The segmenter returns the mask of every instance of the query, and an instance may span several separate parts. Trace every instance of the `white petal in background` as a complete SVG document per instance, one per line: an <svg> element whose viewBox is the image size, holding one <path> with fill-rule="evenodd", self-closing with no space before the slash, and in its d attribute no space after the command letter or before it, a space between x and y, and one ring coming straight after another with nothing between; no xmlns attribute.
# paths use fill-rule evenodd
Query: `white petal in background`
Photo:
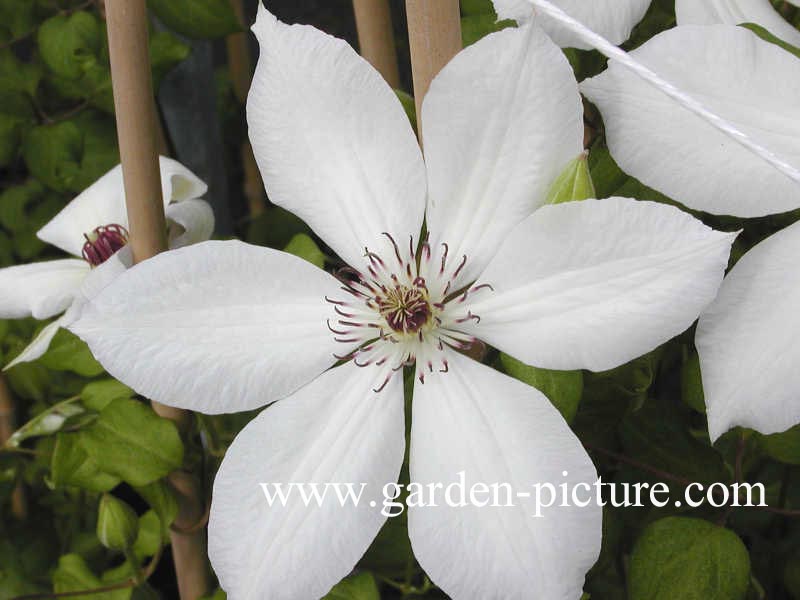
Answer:
<svg viewBox="0 0 800 600"><path fill-rule="evenodd" d="M386 231L406 245L409 235L418 236L423 219L426 185L421 152L400 101L378 73L345 42L306 25L283 25L259 3L259 12L253 30L259 40L261 52L248 98L247 111L250 140L271 200L302 218L351 266L362 269L365 245L373 252L387 248Z"/></svg>
<svg viewBox="0 0 800 600"><path fill-rule="evenodd" d="M510 230L544 203L549 187L566 165L582 151L583 130L582 107L574 75L564 55L537 26L508 29L489 35L460 52L433 80L422 107L422 119L429 194L427 221L432 247L447 242L453 268L467 255L467 263L461 275L461 282L473 281L495 253L500 243Z"/></svg>
<svg viewBox="0 0 800 600"><path fill-rule="evenodd" d="M466 307L481 318L469 327L469 332L525 363L545 368L607 370L640 356L688 328L715 296L721 282L735 234L715 231L686 213L668 205L622 198L600 200L587 200L543 207L513 231L477 282L490 284L495 291L481 291Z"/></svg>
<svg viewBox="0 0 800 600"><path fill-rule="evenodd" d="M552 0L553 4L614 44L620 44L628 39L633 28L644 16L652 0ZM545 16L538 16L536 20L559 46L583 49L592 49L586 43L558 23ZM530 20L533 10L532 4L526 0L492 0L499 19L512 19L521 23ZM693 2L701 2L704 0L687 0Z"/></svg>
<svg viewBox="0 0 800 600"><path fill-rule="evenodd" d="M324 297L340 290L336 279L302 259L277 251L233 241L219 242L211 241L164 253L127 270L93 299L70 329L88 343L94 355L112 375L146 397L166 404L208 413L234 412L259 407L292 393L336 362L333 353L350 351L334 340L325 323L333 312Z"/></svg>
<svg viewBox="0 0 800 600"><path fill-rule="evenodd" d="M86 261L75 259L59 259L9 267L0 270L0 318L5 319L23 318L32 316L37 319L46 319L68 309L83 280L89 273L90 267Z"/></svg>
<svg viewBox="0 0 800 600"><path fill-rule="evenodd" d="M169 248L174 249L208 240L213 234L215 220L212 207L205 200L195 199L188 199L183 201L174 203L166 207L166 218L177 226L174 231L170 230Z"/></svg>
<svg viewBox="0 0 800 600"><path fill-rule="evenodd" d="M717 214L754 217L787 211L800 207L800 186L763 160L614 61L605 72L582 83L582 90L591 101L598 105L604 120L609 148L622 169L639 180L691 208ZM741 27L717 25L708 27L681 26L659 34L632 53L634 57L721 116L735 124L740 130L790 164L800 168L800 61L790 53L760 39L753 33Z"/></svg>
<svg viewBox="0 0 800 600"><path fill-rule="evenodd" d="M474 484L509 483L515 492L530 492L532 497L515 499L515 507L469 506L453 508L443 503L440 489L438 507L409 508L409 533L416 558L435 583L454 599L517 600L536 598L551 600L578 600L586 573L600 554L602 510L594 501L584 508L574 506L542 508L540 517L534 517L534 483L594 484L597 476L589 456L556 409L540 391L459 354L449 353L450 372L415 385L410 462L411 481L426 484L458 482L458 473L464 470L467 491ZM577 498L582 502L592 495L582 490ZM478 502L489 499L484 495L475 497ZM549 495L542 493L543 504Z"/></svg>
<svg viewBox="0 0 800 600"><path fill-rule="evenodd" d="M292 396L266 409L240 432L228 450L215 480L209 528L209 557L222 586L232 599L304 600L321 597L350 572L370 544L387 518L381 515L383 485L397 481L403 459L405 444L402 376L395 376L379 394L371 390L382 383L375 368L358 368L351 362L327 372ZM271 508L259 483L294 483L354 483L356 493L367 483L357 508L348 503L342 506L331 487L321 507L314 502L305 507L296 488L285 507L276 502Z"/></svg>
<svg viewBox="0 0 800 600"><path fill-rule="evenodd" d="M61 249L75 256L80 256L85 240L83 236L98 227L116 223L128 228L122 170L119 164L104 175L75 198L36 234L40 239ZM160 161L163 199L165 204L201 197L206 191L208 187L189 170L175 160L161 156Z"/></svg>
<svg viewBox="0 0 800 600"><path fill-rule="evenodd" d="M767 238L742 257L724 280L717 298L700 317L696 338L700 360L710 436L713 441L729 429L738 425L752 428L766 434L784 431L800 422L800 347L797 342L800 329L800 221Z"/></svg>
<svg viewBox="0 0 800 600"><path fill-rule="evenodd" d="M800 45L800 32L783 18L774 8L769 0L676 0L675 8L678 25L712 25L719 24L736 25L744 23L755 23L761 25L780 39L796 46Z"/></svg>

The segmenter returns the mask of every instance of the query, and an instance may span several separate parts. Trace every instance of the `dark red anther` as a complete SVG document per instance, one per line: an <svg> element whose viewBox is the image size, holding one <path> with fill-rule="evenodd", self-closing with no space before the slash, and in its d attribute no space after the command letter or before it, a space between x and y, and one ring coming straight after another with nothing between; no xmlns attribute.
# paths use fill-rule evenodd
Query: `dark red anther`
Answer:
<svg viewBox="0 0 800 600"><path fill-rule="evenodd" d="M93 266L98 266L107 260L128 243L128 231L122 226L118 224L111 224L95 228L90 234L84 234L86 241L82 250L82 257Z"/></svg>

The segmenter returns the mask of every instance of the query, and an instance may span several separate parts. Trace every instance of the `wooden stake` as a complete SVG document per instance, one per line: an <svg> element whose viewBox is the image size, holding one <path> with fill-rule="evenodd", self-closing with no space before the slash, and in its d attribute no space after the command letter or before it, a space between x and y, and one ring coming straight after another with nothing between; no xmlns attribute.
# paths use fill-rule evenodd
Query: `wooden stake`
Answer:
<svg viewBox="0 0 800 600"><path fill-rule="evenodd" d="M421 141L422 123L421 107L423 99L434 77L462 47L459 0L406 0L406 6L414 91L418 128Z"/></svg>
<svg viewBox="0 0 800 600"><path fill-rule="evenodd" d="M156 116L148 49L147 14L145 0L106 0L105 4L116 118L129 224L130 244L135 262L143 261L167 249L167 231L161 189ZM206 564L205 529L183 533L173 530L171 536L175 568L181 600L194 600L209 592L209 579ZM203 503L196 491L196 486L186 485L187 473L175 472L169 478L179 497L179 513L175 524L187 531L204 514ZM162 416L173 419L181 430L185 431L191 418L191 413L152 402L154 410Z"/></svg>
<svg viewBox="0 0 800 600"><path fill-rule="evenodd" d="M390 86L395 89L400 87L400 80L391 14L388 0L353 0L353 6L361 55L367 60L379 71Z"/></svg>
<svg viewBox="0 0 800 600"><path fill-rule="evenodd" d="M16 425L14 400L3 375L0 372L0 446L4 446L15 430ZM16 519L23 520L28 516L26 496L22 481L18 480L11 494L11 513Z"/></svg>
<svg viewBox="0 0 800 600"><path fill-rule="evenodd" d="M252 64L247 34L243 32L229 35L226 39L228 62L234 93L241 104L245 105L252 77ZM241 154L244 176L244 187L243 191L248 204L250 217L255 217L263 213L266 209L264 187L250 143L246 138L241 147ZM246 18L242 0L229 0L240 23L244 28Z"/></svg>

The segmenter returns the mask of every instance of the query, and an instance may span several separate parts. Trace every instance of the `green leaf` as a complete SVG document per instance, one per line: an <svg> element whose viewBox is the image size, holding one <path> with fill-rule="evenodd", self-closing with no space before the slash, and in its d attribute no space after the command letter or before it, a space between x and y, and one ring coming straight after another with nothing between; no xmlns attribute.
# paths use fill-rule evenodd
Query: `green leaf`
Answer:
<svg viewBox="0 0 800 600"><path fill-rule="evenodd" d="M149 52L153 77L154 88L158 89L161 79L173 68L188 57L190 52L190 47L182 42L176 37L170 33L165 31L161 31L151 34L149 41Z"/></svg>
<svg viewBox="0 0 800 600"><path fill-rule="evenodd" d="M177 516L179 508L178 501L169 485L163 479L144 486L135 487L136 492L142 497L155 512L161 521L163 530L166 536L169 530L169 527L174 521Z"/></svg>
<svg viewBox="0 0 800 600"><path fill-rule="evenodd" d="M157 553L159 549L165 541L159 516L153 510L149 510L139 518L137 536L133 545L133 551L139 560L152 556Z"/></svg>
<svg viewBox="0 0 800 600"><path fill-rule="evenodd" d="M9 92L21 92L25 93L31 97L35 96L42 74L41 67L36 63L28 63L20 61L9 48L0 49L0 89Z"/></svg>
<svg viewBox="0 0 800 600"><path fill-rule="evenodd" d="M460 7L462 15L483 15L488 14L496 16L492 0L461 0Z"/></svg>
<svg viewBox="0 0 800 600"><path fill-rule="evenodd" d="M14 39L18 39L28 34L35 28L36 22L35 8L36 8L35 2L15 0L0 0L0 30L4 35L0 35L0 40L7 41Z"/></svg>
<svg viewBox="0 0 800 600"><path fill-rule="evenodd" d="M32 128L24 137L22 147L23 157L32 175L51 188L58 191L68 191L80 170L83 147L83 137L77 125L71 121L65 121L50 125L43 125Z"/></svg>
<svg viewBox="0 0 800 600"><path fill-rule="evenodd" d="M559 411L567 422L571 423L575 416L583 393L583 371L559 371L543 369L527 365L501 352L501 363L507 374L541 391Z"/></svg>
<svg viewBox="0 0 800 600"><path fill-rule="evenodd" d="M13 392L19 397L38 401L43 401L47 398L51 385L50 375L47 369L41 365L36 363L20 363L4 373L8 380Z"/></svg>
<svg viewBox="0 0 800 600"><path fill-rule="evenodd" d="M630 177L622 171L613 159L607 148L593 148L590 153L589 158L589 166L593 184L598 198L606 198L614 195L617 191Z"/></svg>
<svg viewBox="0 0 800 600"><path fill-rule="evenodd" d="M743 23L739 25L752 31L760 38L768 42L778 46L794 55L795 57L800 58L800 48L786 42L774 35L765 28L755 23Z"/></svg>
<svg viewBox="0 0 800 600"><path fill-rule="evenodd" d="M36 200L40 199L44 191L43 187L38 181L31 179L22 184L10 187L0 194L0 225L12 232L23 229L28 215L28 211L30 207Z"/></svg>
<svg viewBox="0 0 800 600"><path fill-rule="evenodd" d="M111 401L121 398L131 398L135 396L135 392L130 388L118 381L113 379L104 379L88 383L82 390L80 394L81 400L85 406L98 412L102 411Z"/></svg>
<svg viewBox="0 0 800 600"><path fill-rule="evenodd" d="M134 486L143 486L161 478L181 466L183 459L183 445L176 427L172 422L156 415L148 405L129 399L115 399L101 411L98 419L89 427L83 431L82 443L87 452L95 461L101 470L117 476Z"/></svg>
<svg viewBox="0 0 800 600"><path fill-rule="evenodd" d="M699 358L699 356L695 351L684 363L681 370L681 395L683 402L701 414L706 412Z"/></svg>
<svg viewBox="0 0 800 600"><path fill-rule="evenodd" d="M148 0L148 5L161 21L171 29L183 35L194 38L213 38L225 36L242 30L241 26L228 0Z"/></svg>
<svg viewBox="0 0 800 600"><path fill-rule="evenodd" d="M571 161L553 183L548 191L546 203L551 204L557 204L572 201L577 201L597 197L588 165L586 153L581 153L578 157Z"/></svg>
<svg viewBox="0 0 800 600"><path fill-rule="evenodd" d="M629 600L742 600L747 592L750 576L750 562L748 552L739 538L731 531L699 519L676 517L669 517L655 522L646 529L635 545L630 564L629 589Z"/></svg>
<svg viewBox="0 0 800 600"><path fill-rule="evenodd" d="M10 446L17 447L25 440L30 438L51 435L59 431L72 419L86 414L86 410L75 398L71 398L48 408L38 414L13 433L6 443Z"/></svg>
<svg viewBox="0 0 800 600"><path fill-rule="evenodd" d="M515 25L514 21L508 20L497 21L497 15L493 12L489 14L472 14L462 17L461 22L462 43L464 47L471 45L487 35Z"/></svg>
<svg viewBox="0 0 800 600"><path fill-rule="evenodd" d="M81 445L81 433L58 433L51 460L51 481L55 487L72 486L95 492L106 492L117 486L120 482L119 478L104 472L100 470L97 464L87 453Z"/></svg>
<svg viewBox="0 0 800 600"><path fill-rule="evenodd" d="M285 247L284 251L304 259L320 268L324 268L326 257L319 248L313 239L304 233L300 233L295 235Z"/></svg>
<svg viewBox="0 0 800 600"><path fill-rule="evenodd" d="M59 558L58 565L53 574L53 586L56 593L75 592L97 588L120 581L110 582L101 580L91 571L82 557L76 554L66 554ZM105 592L101 594L87 594L70 596L70 600L96 600L101 597L105 600L127 600L133 592L131 588Z"/></svg>
<svg viewBox="0 0 800 600"><path fill-rule="evenodd" d="M395 93L399 100L408 118L413 130L417 132L417 126L416 109L414 97L404 91L399 89L394 89Z"/></svg>
<svg viewBox="0 0 800 600"><path fill-rule="evenodd" d="M96 376L104 372L102 366L95 360L86 344L75 335L62 327L55 335L47 351L38 361L52 369L60 371L71 371L83 376L90 377Z"/></svg>
<svg viewBox="0 0 800 600"><path fill-rule="evenodd" d="M120 162L119 155L115 122L112 116L94 110L84 110L72 120L80 130L83 137L82 154L80 164L80 170L70 184L70 190L79 193L91 185L104 174Z"/></svg>
<svg viewBox="0 0 800 600"><path fill-rule="evenodd" d="M771 457L780 462L793 465L800 465L800 425L797 425L784 432L767 435L763 435L757 434L761 448Z"/></svg>
<svg viewBox="0 0 800 600"><path fill-rule="evenodd" d="M40 56L47 67L58 76L73 80L79 79L90 68L96 64L103 45L104 34L100 22L93 14L83 11L77 11L68 16L59 14L48 19L39 27L37 38Z"/></svg>
<svg viewBox="0 0 800 600"><path fill-rule="evenodd" d="M380 594L374 576L368 572L363 572L358 574L347 577L338 584L325 596L323 600L380 600Z"/></svg>
<svg viewBox="0 0 800 600"><path fill-rule="evenodd" d="M35 123L35 116L29 100L22 92L8 91L0 89L0 166L6 166L13 162L17 156L24 129Z"/></svg>

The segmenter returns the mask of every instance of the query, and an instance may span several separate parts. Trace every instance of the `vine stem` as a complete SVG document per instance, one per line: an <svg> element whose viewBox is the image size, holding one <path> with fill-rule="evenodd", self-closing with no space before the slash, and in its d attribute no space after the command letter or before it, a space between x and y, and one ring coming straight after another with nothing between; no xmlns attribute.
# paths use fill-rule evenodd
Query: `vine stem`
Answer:
<svg viewBox="0 0 800 600"><path fill-rule="evenodd" d="M400 87L400 78L390 8L388 0L353 0L353 7L357 29L360 53L384 78L391 87L396 89Z"/></svg>
<svg viewBox="0 0 800 600"><path fill-rule="evenodd" d="M431 82L436 75L462 48L460 9L458 0L406 0L406 6L415 102L420 144L423 138L422 109L423 99L429 88Z"/></svg>
<svg viewBox="0 0 800 600"><path fill-rule="evenodd" d="M106 0L105 4L113 91L130 235L129 242L135 263L141 262L167 249L166 225L161 189L156 115L148 49L147 12L145 0ZM207 593L209 586L206 552L205 529L185 533L174 529L170 532L173 558L181 600L193 600ZM199 485L193 476L183 471L176 471L167 478L178 496L179 508L176 524L183 530L189 530L204 514L204 504L199 493ZM152 402L155 412L174 421L183 434L191 424L191 412Z"/></svg>

